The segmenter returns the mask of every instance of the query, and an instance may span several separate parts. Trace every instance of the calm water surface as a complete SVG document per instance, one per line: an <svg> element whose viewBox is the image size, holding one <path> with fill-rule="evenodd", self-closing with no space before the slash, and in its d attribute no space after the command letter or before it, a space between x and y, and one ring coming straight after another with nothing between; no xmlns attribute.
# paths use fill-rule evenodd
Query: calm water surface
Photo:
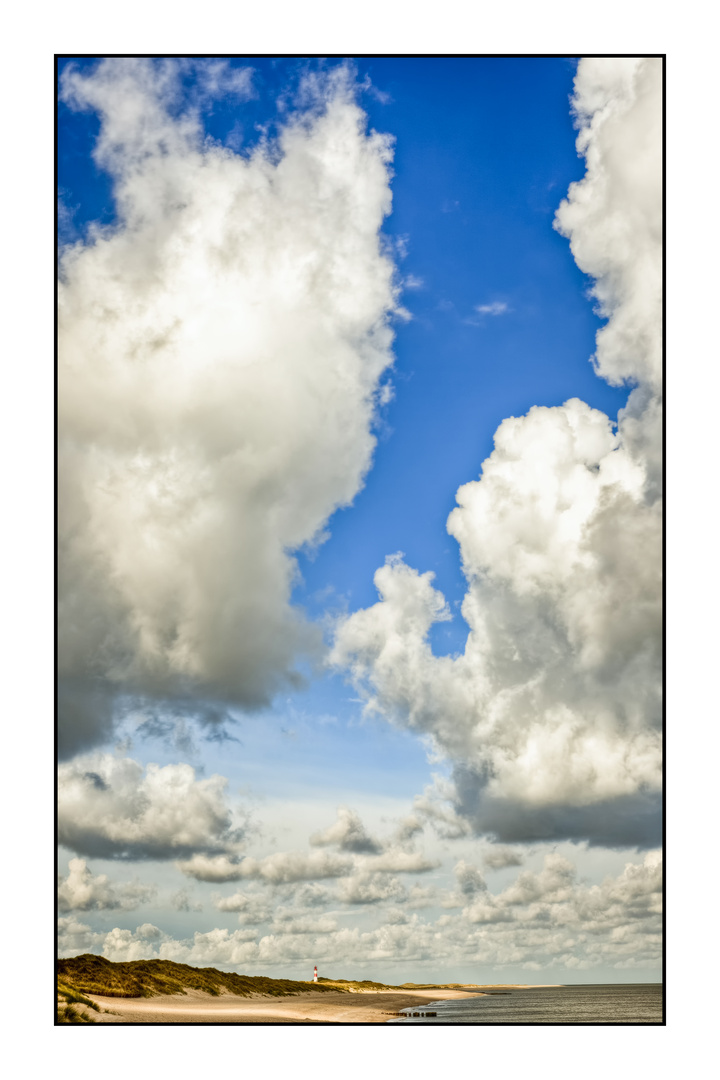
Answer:
<svg viewBox="0 0 720 1080"><path fill-rule="evenodd" d="M389 1022L433 1024L443 1023L502 1024L574 1023L589 1024L634 1024L639 1023L662 1024L662 984L595 984L511 990L466 999L437 1002L425 1007L438 1011L434 1018L411 1018Z"/></svg>

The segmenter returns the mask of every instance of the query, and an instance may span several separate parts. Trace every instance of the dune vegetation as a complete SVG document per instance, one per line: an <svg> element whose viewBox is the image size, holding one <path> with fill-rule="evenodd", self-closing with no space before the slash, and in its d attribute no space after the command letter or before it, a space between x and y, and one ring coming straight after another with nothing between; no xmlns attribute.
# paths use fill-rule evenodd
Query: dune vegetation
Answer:
<svg viewBox="0 0 720 1080"><path fill-rule="evenodd" d="M199 990L213 996L228 993L243 997L262 995L280 997L296 995L310 991L352 992L392 990L411 990L462 989L461 984L420 984L406 983L399 986L371 980L354 980L319 977L317 982L243 975L221 971L212 967L201 968L166 960L143 960L123 962L113 962L94 954L83 954L77 957L58 959L58 1000L63 1003L66 1012L77 1013L76 1005L98 1008L83 995L91 994L105 997L134 998L186 994L188 990ZM87 1018L75 1019L70 1017L62 1022L87 1022Z"/></svg>
<svg viewBox="0 0 720 1080"><path fill-rule="evenodd" d="M150 997L162 994L185 994L189 989L203 991L213 996L229 993L244 997L260 994L274 996L289 996L313 990L349 990L350 986L333 983L276 979L260 976L249 976L219 971L214 968L198 968L165 960L145 960L122 962L113 962L93 954L82 955L58 960L58 978L64 985L78 993L121 998Z"/></svg>
<svg viewBox="0 0 720 1080"><path fill-rule="evenodd" d="M99 1006L76 989L59 979L57 985L57 1015L58 1023L92 1023L96 1022L84 1010L100 1011Z"/></svg>

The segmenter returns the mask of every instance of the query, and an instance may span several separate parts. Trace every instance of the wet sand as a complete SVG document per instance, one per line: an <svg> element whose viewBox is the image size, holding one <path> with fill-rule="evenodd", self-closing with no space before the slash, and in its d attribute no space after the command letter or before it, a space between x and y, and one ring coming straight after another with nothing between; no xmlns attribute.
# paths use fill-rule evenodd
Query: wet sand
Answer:
<svg viewBox="0 0 720 1080"><path fill-rule="evenodd" d="M386 1023L403 1008L423 1006L435 1001L473 996L462 990L436 990L417 993L402 990L362 991L346 993L330 991L313 991L289 997L252 996L247 998L225 993L216 998L201 991L188 990L185 995L161 995L149 998L117 998L88 995L105 1013L88 1012L96 1023L249 1023Z"/></svg>

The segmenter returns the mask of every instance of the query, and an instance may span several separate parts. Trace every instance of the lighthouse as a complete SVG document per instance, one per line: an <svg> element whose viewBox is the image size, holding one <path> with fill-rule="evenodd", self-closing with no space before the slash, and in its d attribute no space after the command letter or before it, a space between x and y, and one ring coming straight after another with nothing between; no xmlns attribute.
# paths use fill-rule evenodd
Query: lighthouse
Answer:
<svg viewBox="0 0 720 1080"><path fill-rule="evenodd" d="M317 966L315 966L314 969L313 982L317 982L318 981L318 977Z"/></svg>

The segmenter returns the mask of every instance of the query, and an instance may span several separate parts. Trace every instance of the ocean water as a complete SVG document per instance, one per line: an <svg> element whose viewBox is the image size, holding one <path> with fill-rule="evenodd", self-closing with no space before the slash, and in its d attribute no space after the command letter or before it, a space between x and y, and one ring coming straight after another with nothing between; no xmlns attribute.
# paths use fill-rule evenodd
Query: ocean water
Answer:
<svg viewBox="0 0 720 1080"><path fill-rule="evenodd" d="M460 999L436 1002L425 1007L437 1012L437 1016L430 1018L403 1018L390 1023L438 1024L442 1023L481 1024L661 1024L663 1020L663 1005L662 984L589 984L525 989L506 989L483 996L478 995L468 1000Z"/></svg>

